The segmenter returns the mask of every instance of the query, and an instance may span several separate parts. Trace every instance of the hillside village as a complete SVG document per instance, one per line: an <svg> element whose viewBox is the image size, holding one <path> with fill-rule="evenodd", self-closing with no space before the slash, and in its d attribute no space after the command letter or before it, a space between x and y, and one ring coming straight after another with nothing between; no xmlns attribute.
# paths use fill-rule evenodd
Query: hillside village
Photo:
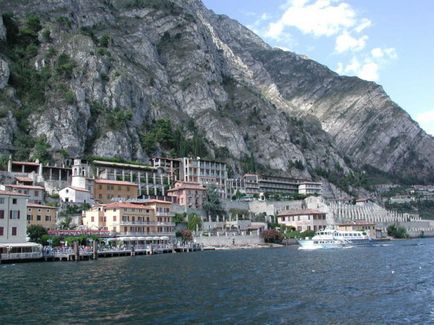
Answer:
<svg viewBox="0 0 434 325"><path fill-rule="evenodd" d="M174 158L154 157L149 165L100 158L88 161L84 159L72 159L58 165L51 165L38 162L8 160L7 170L1 171L0 201L3 205L0 222L0 243L26 243L27 227L40 226L47 230L48 238L86 235L130 241L163 240L167 243L186 239L205 246L215 246L256 245L264 242L264 234L270 228L276 228L284 235L310 233L323 229L328 225L336 225L369 232L374 239L387 236L387 226L394 224L404 227L411 237L434 235L434 221L420 219L418 214L386 209L370 198L344 199L329 198L322 190L322 183L284 177L270 176L250 173L236 179L228 178L226 164L222 162L190 157ZM432 202L434 190L429 186L413 186L408 195L398 194L387 198L386 204L408 203L417 199ZM391 194L395 186L378 186L378 191ZM186 230L192 232L184 238Z"/></svg>

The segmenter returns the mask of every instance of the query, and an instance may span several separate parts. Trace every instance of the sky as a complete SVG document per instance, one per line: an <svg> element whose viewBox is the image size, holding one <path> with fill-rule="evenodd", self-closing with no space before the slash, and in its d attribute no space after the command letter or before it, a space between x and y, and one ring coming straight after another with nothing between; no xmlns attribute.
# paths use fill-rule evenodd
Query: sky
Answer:
<svg viewBox="0 0 434 325"><path fill-rule="evenodd" d="M238 21L253 31L273 47L277 47L303 55L327 66L332 70L342 75L356 76L380 84L391 98L412 116L427 133L434 135L434 0L383 0L379 1L353 0L202 0L207 7L218 14L224 14Z"/></svg>

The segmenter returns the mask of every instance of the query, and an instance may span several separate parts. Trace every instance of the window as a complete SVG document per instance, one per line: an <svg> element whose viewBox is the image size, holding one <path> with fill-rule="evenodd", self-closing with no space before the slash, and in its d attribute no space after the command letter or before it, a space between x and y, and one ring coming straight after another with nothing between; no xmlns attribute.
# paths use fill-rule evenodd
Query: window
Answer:
<svg viewBox="0 0 434 325"><path fill-rule="evenodd" d="M91 220L91 222L94 222L94 217L92 215Z"/></svg>
<svg viewBox="0 0 434 325"><path fill-rule="evenodd" d="M0 198L0 204L4 204L4 198Z"/></svg>
<svg viewBox="0 0 434 325"><path fill-rule="evenodd" d="M27 215L27 219L28 221L32 221L33 220L32 215Z"/></svg>
<svg viewBox="0 0 434 325"><path fill-rule="evenodd" d="M113 216L113 222L114 222L118 221L116 220L116 216Z"/></svg>
<svg viewBox="0 0 434 325"><path fill-rule="evenodd" d="M12 204L17 204L17 199L15 198L12 199Z"/></svg>
<svg viewBox="0 0 434 325"><path fill-rule="evenodd" d="M39 196L39 191L35 190L34 193L35 196Z"/></svg>
<svg viewBox="0 0 434 325"><path fill-rule="evenodd" d="M45 221L51 221L51 216L45 216Z"/></svg>
<svg viewBox="0 0 434 325"><path fill-rule="evenodd" d="M0 236L3 236L4 234L4 228L2 227L0 227Z"/></svg>
<svg viewBox="0 0 434 325"><path fill-rule="evenodd" d="M37 221L41 221L41 215L37 215L36 218Z"/></svg>
<svg viewBox="0 0 434 325"><path fill-rule="evenodd" d="M102 189L102 185L100 183L99 187L100 191Z"/></svg>
<svg viewBox="0 0 434 325"><path fill-rule="evenodd" d="M4 210L0 210L0 219L4 219Z"/></svg>
<svg viewBox="0 0 434 325"><path fill-rule="evenodd" d="M17 236L17 227L12 227L12 236Z"/></svg>
<svg viewBox="0 0 434 325"><path fill-rule="evenodd" d="M20 219L20 211L18 210L10 210L10 219Z"/></svg>

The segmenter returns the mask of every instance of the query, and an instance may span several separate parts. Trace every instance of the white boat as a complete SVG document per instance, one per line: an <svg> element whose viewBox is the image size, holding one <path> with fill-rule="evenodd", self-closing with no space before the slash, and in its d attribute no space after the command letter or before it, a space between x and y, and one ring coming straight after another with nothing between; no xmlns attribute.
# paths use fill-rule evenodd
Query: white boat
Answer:
<svg viewBox="0 0 434 325"><path fill-rule="evenodd" d="M347 247L355 245L368 244L371 242L371 238L365 233L361 231L352 231L338 230L328 227L324 229L319 231L310 239L303 239L297 240L298 244L300 245L300 249L317 249L338 248Z"/></svg>

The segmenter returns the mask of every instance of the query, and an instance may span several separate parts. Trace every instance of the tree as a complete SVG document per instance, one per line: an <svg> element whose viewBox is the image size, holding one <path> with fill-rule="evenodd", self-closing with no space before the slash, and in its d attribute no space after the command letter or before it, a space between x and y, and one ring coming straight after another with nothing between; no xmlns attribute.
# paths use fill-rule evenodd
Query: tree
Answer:
<svg viewBox="0 0 434 325"><path fill-rule="evenodd" d="M283 235L278 230L274 229L269 229L264 231L263 231L261 235L266 243L281 243L283 239Z"/></svg>
<svg viewBox="0 0 434 325"><path fill-rule="evenodd" d="M188 216L188 222L187 226L188 230L192 231L196 231L196 229L201 227L202 223L202 221L200 217L195 214L192 214Z"/></svg>
<svg viewBox="0 0 434 325"><path fill-rule="evenodd" d="M30 239L30 241L40 243L42 243L42 238L44 235L48 235L48 233L47 229L40 225L29 225L27 229L27 233Z"/></svg>
<svg viewBox="0 0 434 325"><path fill-rule="evenodd" d="M406 229L403 227L398 226L394 224L387 226L387 234L392 237L400 239L404 238L408 238L408 235Z"/></svg>
<svg viewBox="0 0 434 325"><path fill-rule="evenodd" d="M185 222L186 213L176 213L173 218L173 223L174 221L175 225L180 224Z"/></svg>
<svg viewBox="0 0 434 325"><path fill-rule="evenodd" d="M62 220L62 221L59 226L59 228L63 230L68 230L76 228L74 227L76 226L72 224L72 217L68 215Z"/></svg>
<svg viewBox="0 0 434 325"><path fill-rule="evenodd" d="M220 200L219 193L217 186L213 184L212 184L207 187L206 196L205 203L204 201L203 207L205 210L208 216L210 216L214 218L218 215L222 215L224 212L223 208L222 208Z"/></svg>
<svg viewBox="0 0 434 325"><path fill-rule="evenodd" d="M187 229L182 229L184 230L179 231L176 233L176 237L181 238L183 243L192 241L193 240L193 236L191 231Z"/></svg>

